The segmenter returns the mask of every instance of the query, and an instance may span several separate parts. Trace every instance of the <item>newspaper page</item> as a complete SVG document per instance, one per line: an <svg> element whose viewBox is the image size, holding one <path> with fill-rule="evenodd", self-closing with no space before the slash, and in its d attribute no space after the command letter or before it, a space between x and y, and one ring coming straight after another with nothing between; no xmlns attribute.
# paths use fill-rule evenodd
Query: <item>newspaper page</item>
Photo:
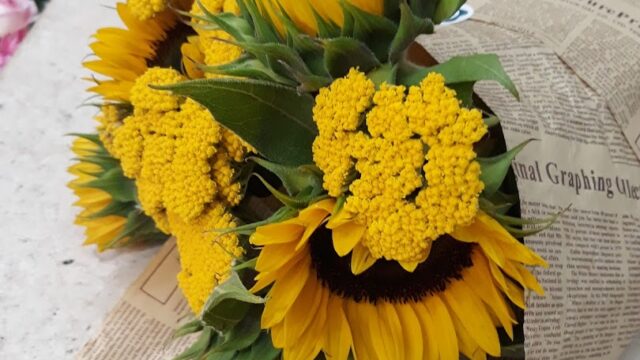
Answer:
<svg viewBox="0 0 640 360"><path fill-rule="evenodd" d="M550 229L525 239L526 243L549 261L550 268L535 271L546 290L545 298L530 293L525 314L525 350L527 360L556 359L618 359L631 340L640 333L640 162L634 153L634 130L640 126L640 67L639 63L640 39L635 37L633 31L594 11L580 10L592 0L493 0L471 2L476 12L472 20L438 30L435 35L418 39L438 61L443 61L452 56L483 52L497 53L522 94L519 102L497 84L487 82L476 84L476 91L500 118L509 149L530 138L540 139L531 143L517 158L512 167L517 177L523 217L539 218L552 215L571 205L563 217ZM617 15L623 11L613 9L617 2L597 1ZM629 7L619 2L621 10Z"/></svg>
<svg viewBox="0 0 640 360"><path fill-rule="evenodd" d="M147 268L128 290L104 321L102 328L93 340L89 341L80 352L76 359L83 360L109 360L132 359L161 360L170 359L187 348L194 339L190 337L174 339L173 335L176 328L187 320L190 313L187 303L178 288L176 276L180 269L178 254L174 238L164 244Z"/></svg>

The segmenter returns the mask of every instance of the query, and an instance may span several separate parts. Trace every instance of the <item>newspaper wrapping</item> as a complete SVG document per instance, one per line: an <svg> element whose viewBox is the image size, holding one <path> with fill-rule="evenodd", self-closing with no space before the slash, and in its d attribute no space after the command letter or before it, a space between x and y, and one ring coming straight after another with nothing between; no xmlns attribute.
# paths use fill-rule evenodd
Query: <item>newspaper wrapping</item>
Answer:
<svg viewBox="0 0 640 360"><path fill-rule="evenodd" d="M496 83L480 82L475 86L476 92L500 118L509 149L529 139L536 139L517 157L512 166L518 182L523 218L548 217L570 207L556 224L544 232L526 238L525 242L549 261L550 268L535 271L546 290L546 297L528 294L524 328L526 358L530 360L557 359L617 359L640 329L640 5L633 0L473 0L468 3L476 11L471 19L458 24L439 28L435 34L417 39L440 62L453 56L480 53L496 53L521 92L519 102ZM177 290L175 276L179 268L174 244L166 244L144 274L136 281L106 320L102 331L81 352L79 359L169 358L185 347L185 341L171 340L171 331L188 311Z"/></svg>

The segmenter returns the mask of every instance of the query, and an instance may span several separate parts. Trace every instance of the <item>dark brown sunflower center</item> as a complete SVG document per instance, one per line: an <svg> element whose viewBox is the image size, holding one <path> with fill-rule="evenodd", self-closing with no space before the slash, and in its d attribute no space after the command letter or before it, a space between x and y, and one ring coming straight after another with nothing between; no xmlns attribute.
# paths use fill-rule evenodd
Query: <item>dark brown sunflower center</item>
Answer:
<svg viewBox="0 0 640 360"><path fill-rule="evenodd" d="M195 34L195 31L189 26L181 22L177 22L166 34L165 39L155 44L156 54L154 58L147 61L147 65L151 68L156 66L165 68L169 67L181 72L182 66L182 57L181 48L182 44L186 42L188 37Z"/></svg>
<svg viewBox="0 0 640 360"><path fill-rule="evenodd" d="M393 302L417 301L430 294L443 291L452 280L460 279L463 270L472 265L471 255L474 245L457 241L448 235L443 236L434 242L429 256L426 261L420 264L413 273L407 272L395 261L378 260L371 268L359 275L354 275L350 270L351 254L341 258L334 250L331 238L331 231L321 226L310 239L310 249L313 266L320 281L334 293L346 298L350 298L358 302L365 301L374 303L379 300L387 300Z"/></svg>

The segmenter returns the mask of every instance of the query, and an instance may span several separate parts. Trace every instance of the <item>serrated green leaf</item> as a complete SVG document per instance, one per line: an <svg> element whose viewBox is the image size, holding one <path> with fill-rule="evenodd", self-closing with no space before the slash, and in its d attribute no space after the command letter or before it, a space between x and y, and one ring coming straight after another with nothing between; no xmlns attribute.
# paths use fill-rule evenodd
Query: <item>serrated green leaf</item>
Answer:
<svg viewBox="0 0 640 360"><path fill-rule="evenodd" d="M439 0L436 8L433 15L434 24L438 24L448 19L452 16L465 4L466 0Z"/></svg>
<svg viewBox="0 0 640 360"><path fill-rule="evenodd" d="M491 158L476 158L481 167L481 171L480 180L484 183L485 188L482 194L486 197L492 196L501 186L510 168L512 162L518 153L522 151L527 144L528 144L535 139L529 139L505 153Z"/></svg>
<svg viewBox="0 0 640 360"><path fill-rule="evenodd" d="M342 30L339 26L332 21L325 19L313 8L312 9L313 13L316 23L318 30L318 36L321 38L332 38L340 36Z"/></svg>
<svg viewBox="0 0 640 360"><path fill-rule="evenodd" d="M325 50L325 66L332 77L337 78L347 75L351 68L358 68L362 72L368 72L381 65L375 55L366 45L359 41L351 38L343 37L324 40L323 43Z"/></svg>
<svg viewBox="0 0 640 360"><path fill-rule="evenodd" d="M389 50L389 61L392 63L397 63L407 48L415 39L419 34L428 34L433 33L434 28L433 24L429 18L423 18L416 16L408 5L403 1L400 5L400 21L397 33L391 42Z"/></svg>
<svg viewBox="0 0 640 360"><path fill-rule="evenodd" d="M82 185L82 187L94 188L102 190L110 194L113 199L119 201L123 202L136 201L136 189L133 181L125 177L120 166L109 170L103 173L97 178Z"/></svg>
<svg viewBox="0 0 640 360"><path fill-rule="evenodd" d="M253 25L255 32L255 38L259 41L265 43L274 43L281 42L277 31L274 25L271 21L270 17L262 15L267 12L262 9L260 9L258 3L254 0L245 0L245 6L251 16Z"/></svg>
<svg viewBox="0 0 640 360"><path fill-rule="evenodd" d="M247 79L209 79L185 82L160 88L172 91L176 94L190 97L204 106L210 111L218 122L231 130L255 148L269 160L281 164L295 166L312 163L312 144L317 134L317 129L312 117L312 109L315 101L310 95L298 94L295 89L263 81Z"/></svg>
<svg viewBox="0 0 640 360"><path fill-rule="evenodd" d="M261 80L265 80L291 86L296 86L295 82L287 78L276 73L257 59L246 59L246 58L235 62L217 66L199 66L205 72L235 77L240 77Z"/></svg>
<svg viewBox="0 0 640 360"><path fill-rule="evenodd" d="M513 96L519 99L519 95L515 85L504 70L497 55L493 54L476 54L474 55L454 57L444 63L430 67L424 67L415 69L409 74L404 74L399 81L406 86L417 85L431 72L437 72L444 76L446 84L473 83L484 80L496 81L510 91Z"/></svg>
<svg viewBox="0 0 640 360"><path fill-rule="evenodd" d="M282 182L289 195L294 196L309 188L316 190L316 194L322 193L322 174L311 168L305 166L297 167L283 166L257 157L253 157L250 159L259 165L265 168L277 176Z"/></svg>
<svg viewBox="0 0 640 360"><path fill-rule="evenodd" d="M173 359L174 360L198 360L205 354L215 335L215 333L211 327L205 327L197 341L192 344L187 350Z"/></svg>
<svg viewBox="0 0 640 360"><path fill-rule="evenodd" d="M221 332L228 331L238 324L244 317L249 309L251 304L262 304L265 300L261 297L254 295L245 288L237 273L232 272L228 279L224 282L216 287L204 307L201 316L202 321L208 326L210 326Z"/></svg>
<svg viewBox="0 0 640 360"><path fill-rule="evenodd" d="M237 42L247 42L254 41L254 30L252 24L242 17L235 16L234 14L224 13L214 14L210 12L205 8L201 7L208 19L234 38Z"/></svg>
<svg viewBox="0 0 640 360"><path fill-rule="evenodd" d="M398 27L395 23L388 19L365 11L347 2L341 2L344 15L349 14L353 20L353 28L350 34L345 34L343 30L343 36L349 36L361 41L368 46L370 50L374 53L379 61L386 61L389 57L389 46L398 31Z"/></svg>

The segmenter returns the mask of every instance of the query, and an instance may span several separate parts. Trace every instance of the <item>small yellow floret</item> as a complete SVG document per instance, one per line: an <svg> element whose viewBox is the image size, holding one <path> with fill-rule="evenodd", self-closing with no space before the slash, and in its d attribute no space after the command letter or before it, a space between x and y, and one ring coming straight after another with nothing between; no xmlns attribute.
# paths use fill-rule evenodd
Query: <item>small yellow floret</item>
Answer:
<svg viewBox="0 0 640 360"><path fill-rule="evenodd" d="M133 15L140 20L146 20L152 17L156 14L166 9L166 0L127 0L127 5Z"/></svg>
<svg viewBox="0 0 640 360"><path fill-rule="evenodd" d="M221 236L214 230L235 227L232 215L226 212L223 206L212 206L201 216L190 222L183 221L180 216L169 215L172 229L177 238L177 244L180 255L181 271L178 275L179 285L188 301L193 313L199 313L215 286L226 279L230 270L233 260L243 254L243 250L239 247L237 234L229 234Z"/></svg>
<svg viewBox="0 0 640 360"><path fill-rule="evenodd" d="M146 71L143 75L136 79L135 83L131 90L131 102L136 112L145 111L155 111L164 112L178 109L183 98L175 96L168 91L151 89L150 85L169 85L178 83L187 79L178 72L170 68L163 68L155 67Z"/></svg>
<svg viewBox="0 0 640 360"><path fill-rule="evenodd" d="M124 118L123 112L115 105L103 105L101 108L101 112L94 118L99 122L99 126L97 128L100 139L107 150L112 153L113 151L113 138L115 130L122 125L122 121Z"/></svg>
<svg viewBox="0 0 640 360"><path fill-rule="evenodd" d="M364 74L352 69L347 77L336 80L330 87L320 90L314 110L314 118L320 131L313 145L314 161L324 173L324 186L332 197L348 194L344 209L358 223L366 227L362 241L373 257L410 263L421 262L428 256L432 242L442 235L453 231L456 226L470 224L478 210L478 197L484 186L479 178L480 172L473 146L487 131L480 111L461 108L454 91L446 87L442 75L431 72L419 85L408 88L383 84L377 92Z"/></svg>

